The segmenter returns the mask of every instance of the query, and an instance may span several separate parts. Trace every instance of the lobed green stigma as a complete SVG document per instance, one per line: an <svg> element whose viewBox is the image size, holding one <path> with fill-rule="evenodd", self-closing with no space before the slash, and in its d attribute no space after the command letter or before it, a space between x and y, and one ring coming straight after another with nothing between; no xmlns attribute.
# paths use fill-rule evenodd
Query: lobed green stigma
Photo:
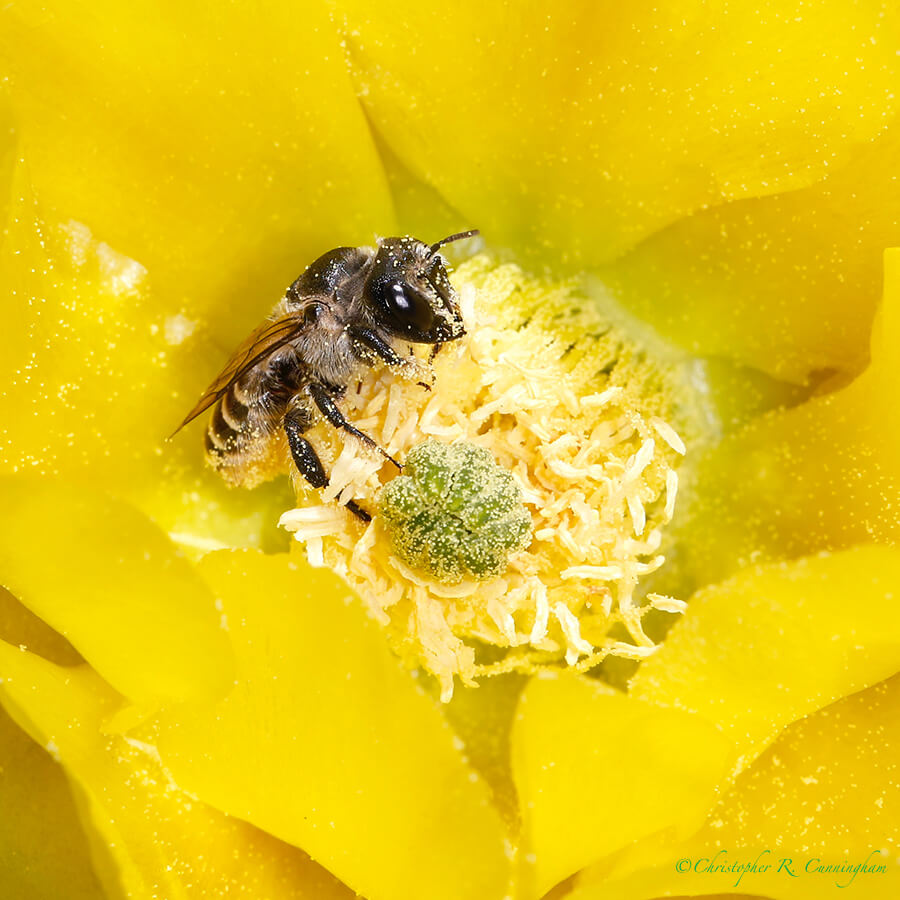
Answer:
<svg viewBox="0 0 900 900"><path fill-rule="evenodd" d="M521 490L510 472L498 465L489 450L464 442L449 445L428 439L414 447L408 454L403 473L382 487L378 499L379 510L396 555L410 566L446 583L456 583L468 576L484 580L505 571L510 553L526 548L531 540L531 517L523 503Z"/></svg>

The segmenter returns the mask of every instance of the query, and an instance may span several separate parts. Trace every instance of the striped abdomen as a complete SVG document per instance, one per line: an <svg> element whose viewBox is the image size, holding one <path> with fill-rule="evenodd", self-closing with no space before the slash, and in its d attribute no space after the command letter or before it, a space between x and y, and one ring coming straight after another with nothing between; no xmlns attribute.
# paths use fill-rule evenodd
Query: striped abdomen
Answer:
<svg viewBox="0 0 900 900"><path fill-rule="evenodd" d="M236 383L229 387L215 405L205 433L205 445L208 461L231 484L252 487L283 470L285 461L284 440L281 426L285 410L294 391L283 389L277 393L252 391Z"/></svg>

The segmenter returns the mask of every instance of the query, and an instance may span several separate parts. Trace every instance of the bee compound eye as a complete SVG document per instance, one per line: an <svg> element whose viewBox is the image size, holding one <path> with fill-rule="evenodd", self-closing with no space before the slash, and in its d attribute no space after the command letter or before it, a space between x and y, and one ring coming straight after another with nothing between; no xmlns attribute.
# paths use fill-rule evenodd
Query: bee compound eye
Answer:
<svg viewBox="0 0 900 900"><path fill-rule="evenodd" d="M434 324L435 315L433 307L426 297L409 285L401 282L392 282L385 286L385 305L388 313L401 327L423 334L429 333Z"/></svg>

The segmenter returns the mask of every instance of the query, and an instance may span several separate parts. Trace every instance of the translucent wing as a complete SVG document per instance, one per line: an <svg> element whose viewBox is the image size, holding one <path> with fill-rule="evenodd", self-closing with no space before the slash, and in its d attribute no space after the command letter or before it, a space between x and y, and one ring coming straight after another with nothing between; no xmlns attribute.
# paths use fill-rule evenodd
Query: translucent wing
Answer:
<svg viewBox="0 0 900 900"><path fill-rule="evenodd" d="M301 333L305 324L301 315L293 313L264 323L253 332L237 349L222 371L212 383L175 431L173 435L195 418L212 406L242 376L280 347L288 343Z"/></svg>

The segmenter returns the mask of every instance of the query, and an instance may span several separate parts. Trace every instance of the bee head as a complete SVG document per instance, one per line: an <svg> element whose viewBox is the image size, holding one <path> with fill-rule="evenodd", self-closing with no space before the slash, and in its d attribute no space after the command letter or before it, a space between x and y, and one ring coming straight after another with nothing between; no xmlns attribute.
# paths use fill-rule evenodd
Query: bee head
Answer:
<svg viewBox="0 0 900 900"><path fill-rule="evenodd" d="M444 263L437 250L446 243L474 235L476 230L450 236L431 246L411 237L396 237L380 239L372 268L366 280L364 292L378 325L390 333L413 343L439 344L462 337L465 331L455 293L449 281Z"/></svg>

